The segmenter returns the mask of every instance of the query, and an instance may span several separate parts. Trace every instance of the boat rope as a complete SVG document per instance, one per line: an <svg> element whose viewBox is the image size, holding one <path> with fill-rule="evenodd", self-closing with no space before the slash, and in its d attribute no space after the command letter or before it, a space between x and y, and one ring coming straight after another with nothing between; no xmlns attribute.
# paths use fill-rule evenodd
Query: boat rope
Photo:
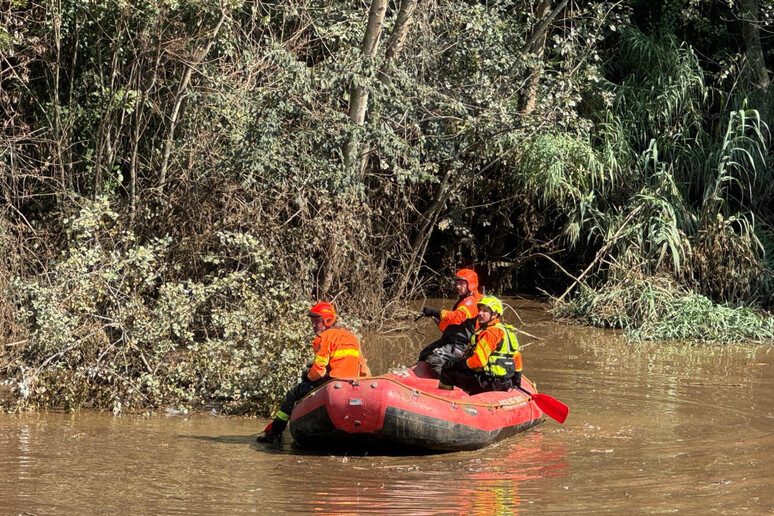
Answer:
<svg viewBox="0 0 774 516"><path fill-rule="evenodd" d="M443 401L460 405L480 407L491 408L502 408L522 405L529 402L533 399L521 391L516 391L525 398L516 403L482 403L470 402L458 400L454 400L425 391L411 387L393 378L381 376L375 376L371 377L362 377L355 380L351 379L344 380L338 379L339 381L358 382L375 379L385 381L389 381L409 390L414 391L420 394ZM536 394L537 390L535 383L523 377L522 380L528 382L532 387ZM509 400L514 399L509 397Z"/></svg>

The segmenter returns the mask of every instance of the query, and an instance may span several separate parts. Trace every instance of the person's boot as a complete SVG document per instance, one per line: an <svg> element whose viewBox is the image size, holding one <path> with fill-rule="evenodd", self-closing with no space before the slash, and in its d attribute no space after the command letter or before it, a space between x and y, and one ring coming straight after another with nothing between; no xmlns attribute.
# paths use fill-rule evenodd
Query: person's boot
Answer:
<svg viewBox="0 0 774 516"><path fill-rule="evenodd" d="M287 423L281 420L275 419L264 429L264 433L256 438L256 441L260 443L277 444L281 444L281 435Z"/></svg>
<svg viewBox="0 0 774 516"><path fill-rule="evenodd" d="M281 434L276 433L272 431L263 433L257 437L256 441L260 443L274 444L281 445Z"/></svg>

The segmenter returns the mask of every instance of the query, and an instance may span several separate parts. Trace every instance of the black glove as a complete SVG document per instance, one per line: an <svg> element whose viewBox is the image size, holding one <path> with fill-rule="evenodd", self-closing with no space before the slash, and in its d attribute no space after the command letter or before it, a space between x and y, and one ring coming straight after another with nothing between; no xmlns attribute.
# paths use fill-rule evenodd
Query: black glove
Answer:
<svg viewBox="0 0 774 516"><path fill-rule="evenodd" d="M449 367L456 370L461 371L471 371L470 367L467 364L467 358L463 356L464 357L455 357L453 361Z"/></svg>
<svg viewBox="0 0 774 516"><path fill-rule="evenodd" d="M441 314L441 310L437 309L428 306L424 306L422 310L422 314L426 317L432 317L440 319Z"/></svg>
<svg viewBox="0 0 774 516"><path fill-rule="evenodd" d="M516 372L514 376L512 377L511 381L514 388L521 389L521 386L522 372Z"/></svg>

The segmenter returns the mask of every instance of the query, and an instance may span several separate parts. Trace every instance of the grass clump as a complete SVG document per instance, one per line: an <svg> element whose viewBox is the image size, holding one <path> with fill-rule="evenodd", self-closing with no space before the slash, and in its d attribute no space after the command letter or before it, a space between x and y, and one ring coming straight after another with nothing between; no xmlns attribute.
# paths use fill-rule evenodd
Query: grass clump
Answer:
<svg viewBox="0 0 774 516"><path fill-rule="evenodd" d="M582 323L600 327L623 329L624 337L634 340L690 340L716 342L732 342L751 341L763 343L774 343L774 318L764 311L747 307L734 307L716 303L707 297L687 290L668 275L645 276L633 269L616 268L615 278L594 290L586 286L568 301L554 303L553 314L560 319L574 318Z"/></svg>
<svg viewBox="0 0 774 516"><path fill-rule="evenodd" d="M674 298L668 304L668 309L659 319L645 319L639 327L629 329L623 334L632 339L653 340L684 339L717 342L732 342L753 341L763 343L774 343L774 319L762 311L747 307L733 307L717 304L704 296L696 294L689 294Z"/></svg>

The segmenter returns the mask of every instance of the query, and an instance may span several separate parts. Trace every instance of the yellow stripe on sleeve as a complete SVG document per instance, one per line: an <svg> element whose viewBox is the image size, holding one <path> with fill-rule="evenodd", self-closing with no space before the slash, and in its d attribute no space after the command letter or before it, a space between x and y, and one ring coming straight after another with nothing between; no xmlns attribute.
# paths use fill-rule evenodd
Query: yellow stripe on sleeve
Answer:
<svg viewBox="0 0 774 516"><path fill-rule="evenodd" d="M343 349L341 350L337 350L331 353L331 358L338 358L348 356L360 357L360 351L357 349Z"/></svg>

